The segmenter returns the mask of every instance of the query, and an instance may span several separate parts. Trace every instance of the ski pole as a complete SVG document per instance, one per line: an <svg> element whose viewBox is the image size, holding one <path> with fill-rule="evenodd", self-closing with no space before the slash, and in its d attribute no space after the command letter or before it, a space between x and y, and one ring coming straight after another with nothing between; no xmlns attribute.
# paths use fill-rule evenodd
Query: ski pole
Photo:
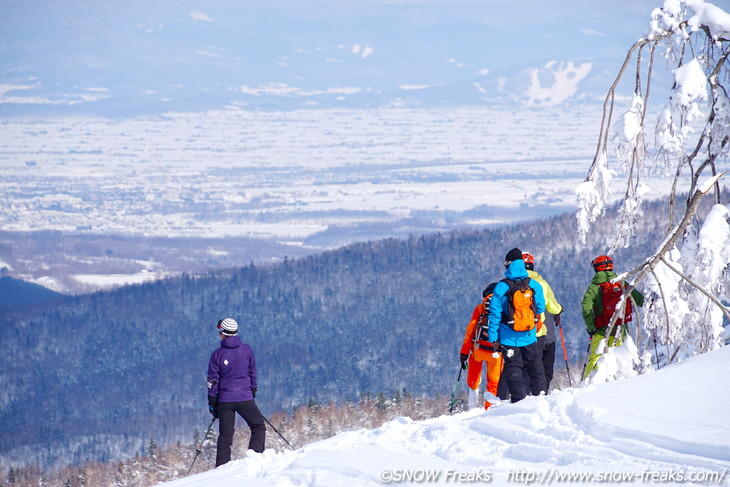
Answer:
<svg viewBox="0 0 730 487"><path fill-rule="evenodd" d="M281 437L292 450L296 450L295 449L287 439L274 427L266 417L262 415L262 417L267 424Z"/></svg>
<svg viewBox="0 0 730 487"><path fill-rule="evenodd" d="M586 356L584 361L583 370L581 377L581 383L584 379L585 373L589 356L590 354L590 350L593 337L592 334L589 339Z"/></svg>
<svg viewBox="0 0 730 487"><path fill-rule="evenodd" d="M560 315L560 314L555 315L556 324L558 325L562 344L564 358L565 360L566 366L569 382L570 387L572 387L572 381L570 372L568 359L566 347Z"/></svg>
<svg viewBox="0 0 730 487"><path fill-rule="evenodd" d="M187 472L186 476L189 475L197 458L202 451L203 445L210 433L214 422L218 418L214 417L211 422L206 432L197 449L189 470Z"/></svg>
<svg viewBox="0 0 730 487"><path fill-rule="evenodd" d="M458 377L453 391L451 397L449 404L449 413L452 413L456 402L456 396L458 392L460 381L461 376L462 372L465 368L462 364L460 364Z"/></svg>

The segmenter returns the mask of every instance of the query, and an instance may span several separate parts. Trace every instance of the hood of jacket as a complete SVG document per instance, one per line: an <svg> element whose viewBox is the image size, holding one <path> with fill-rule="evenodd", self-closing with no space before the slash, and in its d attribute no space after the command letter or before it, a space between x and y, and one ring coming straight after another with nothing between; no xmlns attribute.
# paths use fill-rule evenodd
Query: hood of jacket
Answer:
<svg viewBox="0 0 730 487"><path fill-rule="evenodd" d="M507 278L513 280L517 280L522 279L528 277L528 273L523 260L515 260L508 266L504 274Z"/></svg>
<svg viewBox="0 0 730 487"><path fill-rule="evenodd" d="M599 284L607 282L616 278L616 273L612 271L598 271L591 280L592 284Z"/></svg>
<svg viewBox="0 0 730 487"><path fill-rule="evenodd" d="M242 343L239 337L237 336L230 336L223 338L221 343L221 347L225 348L232 349L240 347Z"/></svg>

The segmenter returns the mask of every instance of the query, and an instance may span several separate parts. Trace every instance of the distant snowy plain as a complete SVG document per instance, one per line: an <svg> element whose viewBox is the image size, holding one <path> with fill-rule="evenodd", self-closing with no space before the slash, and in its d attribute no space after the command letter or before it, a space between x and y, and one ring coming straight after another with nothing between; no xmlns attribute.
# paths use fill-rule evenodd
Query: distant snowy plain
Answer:
<svg viewBox="0 0 730 487"><path fill-rule="evenodd" d="M326 237L324 232L364 225L383 225L350 240L473 226L479 227L541 217L575 208L574 188L581 182L592 159L600 118L600 110L577 107L556 109L511 109L471 108L451 109L307 110L271 112L228 110L196 114L171 113L157 119L77 119L43 120L17 119L0 121L5 136L0 151L0 191L4 194L0 224L5 231L53 230L152 236L244 236L270 238L286 243L327 247L349 242L347 236Z"/></svg>
<svg viewBox="0 0 730 487"><path fill-rule="evenodd" d="M170 113L154 117L118 119L95 118L1 119L0 170L0 227L5 232L58 231L81 236L122 235L131 237L228 238L244 237L295 247L309 253L360 241L469 228L480 228L545 217L577 209L574 190L584 179L594 154L601 113L596 105L541 108L521 107L500 108L470 107L447 109L320 109L285 111L224 110L201 113ZM159 260L161 256L149 255L110 272L105 258L68 255L69 277L57 261L37 262L38 256L21 255L12 262L0 255L0 263L22 278L62 292L107 288L152 280L189 270ZM646 179L657 197L667 193L670 182L650 177ZM247 265L253 258L233 255L228 247L209 250L230 255L231 265Z"/></svg>
<svg viewBox="0 0 730 487"><path fill-rule="evenodd" d="M402 416L377 429L346 432L329 439L299 447L296 451L253 453L213 470L161 485L168 487L301 486L308 487L398 485L688 485L727 485L730 480L730 429L725 411L730 398L730 377L726 372L730 366L730 347L725 347L654 372L604 384L572 388L539 397L530 397L516 404L504 404L489 410L475 409L463 413L416 422Z"/></svg>

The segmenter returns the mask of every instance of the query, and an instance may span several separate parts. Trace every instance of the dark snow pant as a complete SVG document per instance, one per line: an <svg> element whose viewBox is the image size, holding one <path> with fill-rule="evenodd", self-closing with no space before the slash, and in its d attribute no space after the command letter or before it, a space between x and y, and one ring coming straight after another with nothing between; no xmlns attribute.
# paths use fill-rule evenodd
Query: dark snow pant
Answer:
<svg viewBox="0 0 730 487"><path fill-rule="evenodd" d="M216 467L229 462L231 458L231 449L235 428L235 414L237 413L245 420L251 431L250 439L248 448L256 452L260 453L264 451L265 438L266 429L263 417L253 400L239 402L218 402L216 407L219 417L219 436L217 442Z"/></svg>
<svg viewBox="0 0 730 487"><path fill-rule="evenodd" d="M530 392L536 396L545 390L545 378L541 358L538 353L538 347L536 342L529 345L520 347L514 347L502 345L502 354L504 361L503 378L506 378L508 385L511 398L511 402L518 402L526 397L526 388L523 374L526 370L530 378Z"/></svg>
<svg viewBox="0 0 730 487"><path fill-rule="evenodd" d="M542 360L545 377L545 389L547 393L550 388L550 384L552 380L554 371L554 365L556 349L556 341L551 343L545 343L543 350L542 356Z"/></svg>
<svg viewBox="0 0 730 487"><path fill-rule="evenodd" d="M503 370L502 374L501 374L499 383L498 388L497 396L499 399L506 400L510 398L508 384Z"/></svg>
<svg viewBox="0 0 730 487"><path fill-rule="evenodd" d="M542 360L546 337L547 336L543 336L537 337L537 343L536 341L538 358L542 365ZM531 393L531 384L530 375L527 369L523 369L523 378L525 386L526 393L529 394Z"/></svg>

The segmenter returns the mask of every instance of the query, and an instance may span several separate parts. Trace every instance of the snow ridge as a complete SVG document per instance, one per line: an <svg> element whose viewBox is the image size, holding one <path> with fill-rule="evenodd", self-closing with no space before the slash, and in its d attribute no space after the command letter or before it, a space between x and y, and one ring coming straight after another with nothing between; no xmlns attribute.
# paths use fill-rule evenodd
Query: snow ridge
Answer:
<svg viewBox="0 0 730 487"><path fill-rule="evenodd" d="M257 486L290 485L321 486L340 485L366 486L392 483L421 483L436 485L528 483L537 482L544 484L567 482L578 486L599 482L618 482L628 485L660 482L667 485L717 485L726 483L730 466L730 430L721 414L730 397L730 376L716 373L730 366L730 347L725 347L654 372L606 384L579 387L492 408L488 412L479 409L417 422L401 416L377 429L352 431L305 446L296 451L255 453L214 470L165 484L169 487L226 487L242 484Z"/></svg>

